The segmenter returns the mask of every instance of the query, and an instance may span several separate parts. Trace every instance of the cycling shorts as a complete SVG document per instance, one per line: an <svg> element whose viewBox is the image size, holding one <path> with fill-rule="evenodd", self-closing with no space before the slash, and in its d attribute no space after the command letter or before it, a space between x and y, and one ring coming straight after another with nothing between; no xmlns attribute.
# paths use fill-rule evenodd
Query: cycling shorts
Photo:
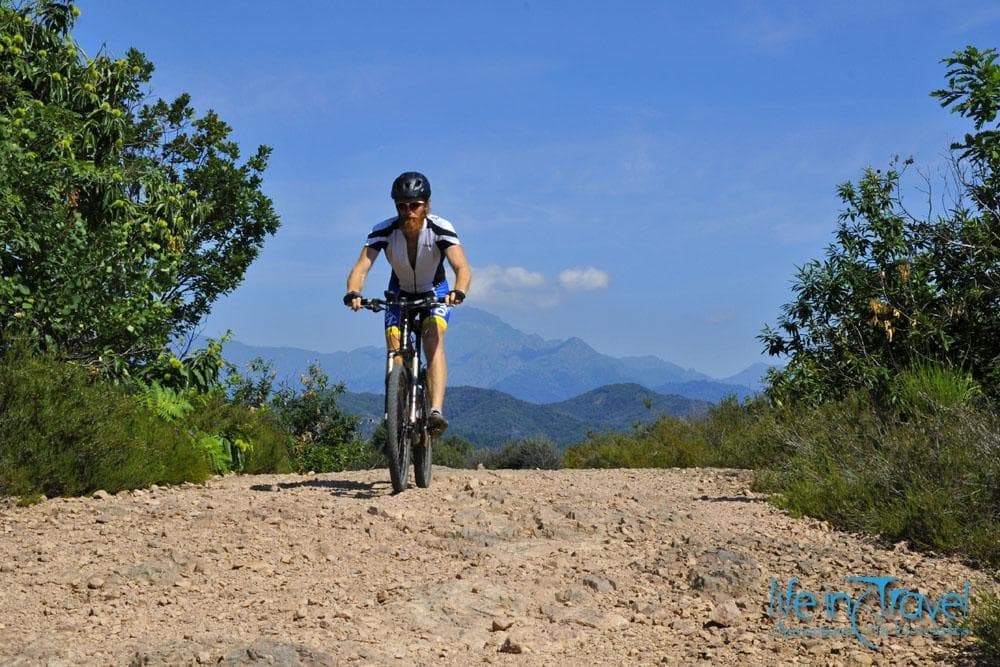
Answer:
<svg viewBox="0 0 1000 667"><path fill-rule="evenodd" d="M441 330L445 330L448 324L452 307L442 303L437 303L430 307L427 314L424 318L424 326L433 319L438 319L436 323ZM391 331L398 336L401 320L401 309L397 306L390 306L385 309L385 327L387 336ZM450 290L448 282L444 281L434 287L435 295L439 298L445 297ZM390 284L390 290L397 294L399 290L393 290Z"/></svg>

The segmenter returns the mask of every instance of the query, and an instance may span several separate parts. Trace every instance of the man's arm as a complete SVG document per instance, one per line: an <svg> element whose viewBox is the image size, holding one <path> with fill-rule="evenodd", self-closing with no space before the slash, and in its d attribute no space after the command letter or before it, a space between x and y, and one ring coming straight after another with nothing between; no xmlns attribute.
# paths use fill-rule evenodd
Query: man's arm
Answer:
<svg viewBox="0 0 1000 667"><path fill-rule="evenodd" d="M347 293L356 293L360 294L364 287L367 275L379 253L379 249L369 246L364 246L358 259L348 275L347 282ZM348 305L355 311L360 310L360 297L355 297Z"/></svg>
<svg viewBox="0 0 1000 667"><path fill-rule="evenodd" d="M455 284L453 289L467 294L471 283L472 273L462 246L460 245L450 245L445 251L445 255L456 276ZM449 305L453 305L452 297L449 293L446 302Z"/></svg>

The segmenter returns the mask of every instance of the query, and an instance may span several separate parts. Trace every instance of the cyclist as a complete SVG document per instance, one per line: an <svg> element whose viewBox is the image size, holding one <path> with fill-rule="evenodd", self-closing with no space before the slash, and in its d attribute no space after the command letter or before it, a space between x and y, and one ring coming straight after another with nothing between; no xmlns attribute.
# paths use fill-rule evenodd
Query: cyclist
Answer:
<svg viewBox="0 0 1000 667"><path fill-rule="evenodd" d="M444 339L452 307L463 303L471 282L471 270L455 229L450 222L430 213L431 188L427 177L418 172L404 172L392 183L391 194L398 214L375 225L369 234L358 259L348 276L344 304L357 312L361 306L361 293L368 273L380 251L384 250L392 269L388 291L410 296L431 291L446 301L432 308L422 324L422 342L427 362L428 393L431 409L428 418L428 429L437 438L449 425L442 412L447 376ZM385 331L388 351L398 350L400 346L400 312L398 307L385 310ZM445 258L455 272L456 283L453 290L448 284L444 267Z"/></svg>

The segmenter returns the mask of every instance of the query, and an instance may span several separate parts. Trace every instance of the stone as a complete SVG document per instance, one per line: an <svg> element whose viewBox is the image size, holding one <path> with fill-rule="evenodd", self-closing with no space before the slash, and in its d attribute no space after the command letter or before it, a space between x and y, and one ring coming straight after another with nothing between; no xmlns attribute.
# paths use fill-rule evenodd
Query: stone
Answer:
<svg viewBox="0 0 1000 667"><path fill-rule="evenodd" d="M847 664L853 667L868 667L874 664L873 658L867 653L860 651L853 651L848 656Z"/></svg>
<svg viewBox="0 0 1000 667"><path fill-rule="evenodd" d="M513 640L508 636L503 644L499 649L499 652L511 654L521 654L525 648L521 644Z"/></svg>
<svg viewBox="0 0 1000 667"><path fill-rule="evenodd" d="M742 613L733 599L728 599L715 607L710 613L709 618L711 622L723 627L732 627L738 625L742 619Z"/></svg>
<svg viewBox="0 0 1000 667"><path fill-rule="evenodd" d="M591 575L583 578L582 583L595 591L601 593L606 593L618 589L614 582L604 578Z"/></svg>
<svg viewBox="0 0 1000 667"><path fill-rule="evenodd" d="M686 619L676 619L670 626L671 629L680 634L685 636L695 634L698 629L695 623Z"/></svg>
<svg viewBox="0 0 1000 667"><path fill-rule="evenodd" d="M582 588L576 587L571 588L556 592L554 596L557 601L563 603L571 603L581 601L587 597L586 593Z"/></svg>
<svg viewBox="0 0 1000 667"><path fill-rule="evenodd" d="M509 618L493 618L491 626L491 632L506 631L514 624L514 620Z"/></svg>
<svg viewBox="0 0 1000 667"><path fill-rule="evenodd" d="M258 640L249 646L231 651L217 664L227 667L235 667L245 665L272 665L282 667L292 667L304 664L322 666L339 664L331 655L308 646L301 645L280 643L264 640Z"/></svg>

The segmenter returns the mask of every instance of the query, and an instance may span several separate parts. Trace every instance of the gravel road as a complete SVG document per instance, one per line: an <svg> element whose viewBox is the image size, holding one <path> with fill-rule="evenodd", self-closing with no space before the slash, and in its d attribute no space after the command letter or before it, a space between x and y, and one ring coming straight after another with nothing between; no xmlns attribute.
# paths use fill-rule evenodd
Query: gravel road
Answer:
<svg viewBox="0 0 1000 667"><path fill-rule="evenodd" d="M45 501L28 509L0 504L0 665L223 665L444 664L897 665L960 664L972 640L951 634L953 624L929 621L932 611L960 614L966 580L974 593L991 583L958 560L913 552L905 544L883 545L866 536L834 531L821 522L792 518L749 490L749 473L714 469L658 470L470 471L435 468L433 487L392 495L385 471L297 476L229 476L194 485ZM875 584L844 581L849 576L896 576L886 591L911 591L891 597L917 620L896 626L894 618L882 618ZM856 637L844 605L825 617L824 598L832 590L858 601L857 626L874 651Z"/></svg>

